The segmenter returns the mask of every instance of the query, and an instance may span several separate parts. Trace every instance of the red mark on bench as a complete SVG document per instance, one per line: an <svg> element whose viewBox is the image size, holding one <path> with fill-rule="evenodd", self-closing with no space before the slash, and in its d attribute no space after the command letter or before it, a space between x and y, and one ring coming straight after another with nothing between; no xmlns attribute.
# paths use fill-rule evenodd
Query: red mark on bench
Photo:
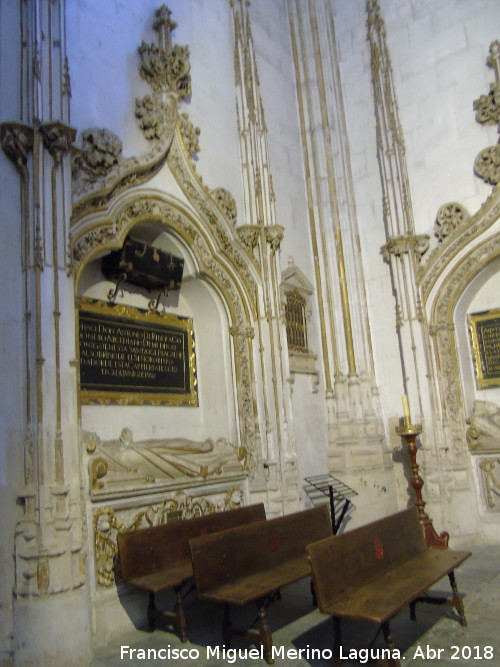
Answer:
<svg viewBox="0 0 500 667"><path fill-rule="evenodd" d="M278 532L275 530L271 530L269 533L269 545L271 549L277 549L280 543L280 538Z"/></svg>
<svg viewBox="0 0 500 667"><path fill-rule="evenodd" d="M375 557L380 560L384 558L384 551L382 542L379 537L375 537L374 540L374 549Z"/></svg>

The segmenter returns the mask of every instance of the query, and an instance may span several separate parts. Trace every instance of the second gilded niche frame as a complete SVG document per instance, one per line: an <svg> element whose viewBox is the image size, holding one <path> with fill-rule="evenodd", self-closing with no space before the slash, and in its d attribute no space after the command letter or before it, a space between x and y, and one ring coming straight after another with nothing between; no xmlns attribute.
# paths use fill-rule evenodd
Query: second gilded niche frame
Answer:
<svg viewBox="0 0 500 667"><path fill-rule="evenodd" d="M194 332L191 318L118 304L111 304L97 299L79 298L76 303L77 317L77 351L79 363L79 389L80 403L84 405L97 404L141 405L198 406L198 392Z"/></svg>

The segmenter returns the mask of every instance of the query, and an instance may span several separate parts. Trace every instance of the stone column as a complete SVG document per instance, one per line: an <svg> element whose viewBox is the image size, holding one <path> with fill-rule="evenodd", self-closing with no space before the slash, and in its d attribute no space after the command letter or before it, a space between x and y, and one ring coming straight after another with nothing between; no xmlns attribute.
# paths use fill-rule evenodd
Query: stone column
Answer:
<svg viewBox="0 0 500 667"><path fill-rule="evenodd" d="M0 138L4 152L14 164L19 174L20 203L17 220L10 217L13 234L17 223L21 229L21 254L18 275L23 287L23 301L18 305L25 323L22 341L24 375L9 378L10 387L19 394L25 416L24 435L18 447L24 447L24 469L19 484L17 506L18 518L14 538L13 633L12 647L16 665L88 664L91 654L90 609L86 584L86 534L77 427L77 386L75 368L74 294L73 283L67 274L67 243L71 204L71 182L69 153L76 131L69 126L69 103L70 91L64 39L65 0L28 0L19 4L20 99L19 120L0 124Z"/></svg>

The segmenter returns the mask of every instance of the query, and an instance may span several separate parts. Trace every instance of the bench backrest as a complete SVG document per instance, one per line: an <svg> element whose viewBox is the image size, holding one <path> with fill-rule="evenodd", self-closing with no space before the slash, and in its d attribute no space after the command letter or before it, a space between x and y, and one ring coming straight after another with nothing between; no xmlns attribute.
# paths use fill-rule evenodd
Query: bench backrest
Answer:
<svg viewBox="0 0 500 667"><path fill-rule="evenodd" d="M188 519L174 519L163 525L140 529L119 534L117 538L122 576L125 583L132 578L146 575L185 562L191 562L189 540L194 537L213 533L247 523L266 520L264 503L253 505L205 515Z"/></svg>
<svg viewBox="0 0 500 667"><path fill-rule="evenodd" d="M209 536L192 539L190 543L197 589L201 593L212 590L223 584L237 581L244 575L262 572L289 560L300 557L306 558L306 545L332 534L331 523L328 508L324 505L262 522L241 526Z"/></svg>
<svg viewBox="0 0 500 667"><path fill-rule="evenodd" d="M416 509L413 507L374 522L339 535L311 544L307 548L319 609L323 610L328 604L344 596L375 579L421 552L427 549L422 529L419 522Z"/></svg>

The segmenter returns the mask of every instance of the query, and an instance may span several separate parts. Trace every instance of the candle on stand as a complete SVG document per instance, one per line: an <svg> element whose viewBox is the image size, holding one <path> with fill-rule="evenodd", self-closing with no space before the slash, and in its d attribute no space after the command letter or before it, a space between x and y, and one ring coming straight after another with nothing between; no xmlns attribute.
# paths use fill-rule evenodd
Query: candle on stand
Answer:
<svg viewBox="0 0 500 667"><path fill-rule="evenodd" d="M402 398L403 402L403 407L404 423L405 427L410 427L411 425L411 420L409 406L408 398L406 394L404 394Z"/></svg>

